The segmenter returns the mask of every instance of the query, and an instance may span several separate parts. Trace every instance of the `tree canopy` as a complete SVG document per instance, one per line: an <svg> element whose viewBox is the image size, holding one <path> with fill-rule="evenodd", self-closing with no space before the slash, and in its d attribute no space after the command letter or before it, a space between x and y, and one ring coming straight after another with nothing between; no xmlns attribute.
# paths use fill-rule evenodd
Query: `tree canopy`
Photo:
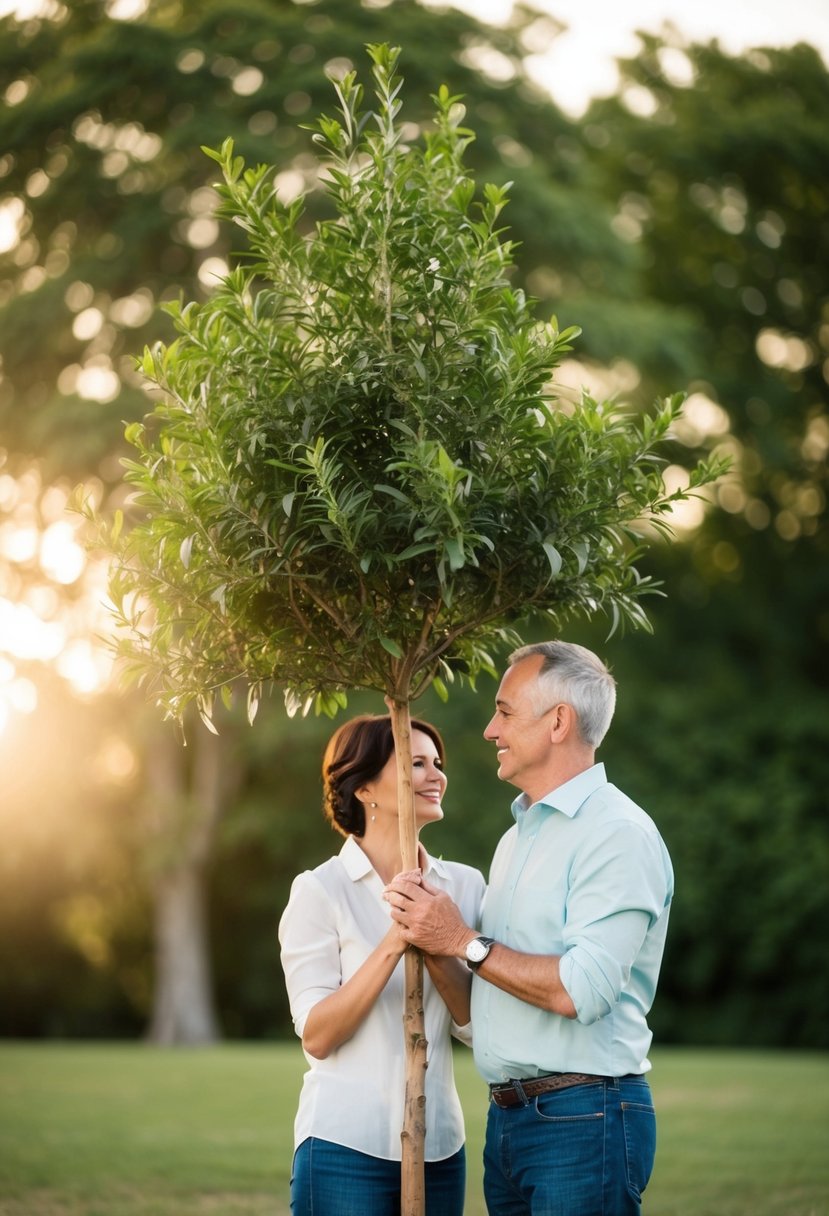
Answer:
<svg viewBox="0 0 829 1216"><path fill-rule="evenodd" d="M473 133L461 125L465 109L443 84L435 96L434 123L410 144L404 140L396 50L371 46L377 107L365 111L354 72L335 82L341 116L319 118L315 139L326 154L322 174L333 213L306 238L299 226L303 204L281 202L272 166L247 169L229 141L213 156L223 167L219 215L243 229L250 248L206 303L171 307L180 336L173 345L146 352L143 370L161 391L152 429L128 428L140 457L127 465L141 517L115 541L117 564L112 585L122 624L131 631L119 645L136 670L155 672L166 708L177 712L195 696L209 719L212 695L242 677L255 700L263 680L287 686L290 704L311 698L319 709L334 713L350 687L375 688L403 702L461 672L492 671L491 649L509 637L508 627L535 609L546 614L556 631L575 612L646 624L639 599L651 586L635 567L642 543L633 526L661 519L684 493L664 491L658 449L680 409L676 398L642 420L607 402L562 399L551 380L574 332L537 320L523 292L507 282L512 247L499 226L506 190L490 183L479 193L462 160ZM722 467L700 463L693 475L694 487L715 479Z"/></svg>

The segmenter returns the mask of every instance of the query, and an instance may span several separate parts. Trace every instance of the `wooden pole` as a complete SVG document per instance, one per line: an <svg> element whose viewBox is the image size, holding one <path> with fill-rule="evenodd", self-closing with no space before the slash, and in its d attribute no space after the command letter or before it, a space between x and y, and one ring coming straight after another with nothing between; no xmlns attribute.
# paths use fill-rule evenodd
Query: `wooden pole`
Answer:
<svg viewBox="0 0 829 1216"><path fill-rule="evenodd" d="M426 1123L425 1077L427 1064L427 1048L423 1003L423 956L419 950L409 946L404 957L406 998L403 1022L406 1059L406 1072L404 1118L401 1134L402 1157L401 1164L401 1216L425 1216L425 1167L424 1158ZM419 865L412 770L411 720L408 700L389 698L389 704L397 767L399 828L403 870L415 869Z"/></svg>

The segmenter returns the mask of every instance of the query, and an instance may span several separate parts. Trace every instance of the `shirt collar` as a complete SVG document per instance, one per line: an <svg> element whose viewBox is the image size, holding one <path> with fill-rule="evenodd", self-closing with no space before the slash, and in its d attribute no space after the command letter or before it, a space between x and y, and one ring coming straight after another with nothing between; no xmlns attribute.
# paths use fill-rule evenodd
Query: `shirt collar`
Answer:
<svg viewBox="0 0 829 1216"><path fill-rule="evenodd" d="M364 853L357 840L352 836L348 836L345 841L340 851L340 858L349 877L355 882L360 880L372 871L372 866L368 856Z"/></svg>
<svg viewBox="0 0 829 1216"><path fill-rule="evenodd" d="M371 862L355 837L349 835L344 842L339 855L343 865L350 879L355 882L374 872ZM433 871L437 876L445 877L447 872L445 864L442 860L431 857L421 844L426 862L423 875L427 875Z"/></svg>
<svg viewBox="0 0 829 1216"><path fill-rule="evenodd" d="M513 802L511 808L513 816L517 821L521 814L535 807L541 807L560 812L572 819L584 803L599 787L607 783L604 763L597 763L560 786L555 788L535 803L530 803L528 796L524 794L519 795Z"/></svg>

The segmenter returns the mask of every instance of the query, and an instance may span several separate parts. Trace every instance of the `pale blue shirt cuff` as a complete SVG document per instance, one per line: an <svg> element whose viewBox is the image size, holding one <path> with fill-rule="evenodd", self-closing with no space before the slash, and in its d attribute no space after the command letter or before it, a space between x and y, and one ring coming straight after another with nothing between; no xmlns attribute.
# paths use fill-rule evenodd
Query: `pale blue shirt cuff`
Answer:
<svg viewBox="0 0 829 1216"><path fill-rule="evenodd" d="M611 1012L617 1003L622 989L623 977L622 969L606 954L600 959L591 957L583 947L575 947L560 958L559 968L560 980L575 1006L577 1021L585 1025L592 1024Z"/></svg>
<svg viewBox="0 0 829 1216"><path fill-rule="evenodd" d="M630 979L631 963L636 957L651 921L650 915L645 911L629 909L611 918L613 932L605 925L606 941L584 938L568 949L560 958L559 973L561 981L575 1007L577 1020L582 1024L589 1025L608 1015L619 1002L622 992Z"/></svg>

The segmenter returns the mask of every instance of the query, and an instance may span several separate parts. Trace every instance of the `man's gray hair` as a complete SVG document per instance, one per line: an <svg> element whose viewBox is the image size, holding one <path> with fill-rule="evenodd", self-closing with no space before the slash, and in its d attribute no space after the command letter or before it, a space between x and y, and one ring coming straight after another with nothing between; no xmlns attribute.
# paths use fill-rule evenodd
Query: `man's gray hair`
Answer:
<svg viewBox="0 0 829 1216"><path fill-rule="evenodd" d="M575 710L580 736L590 747L597 748L606 734L614 712L616 697L616 683L607 667L592 651L579 645L556 640L528 645L515 650L509 657L509 666L535 655L540 655L543 660L531 695L538 717L559 702L566 702Z"/></svg>

